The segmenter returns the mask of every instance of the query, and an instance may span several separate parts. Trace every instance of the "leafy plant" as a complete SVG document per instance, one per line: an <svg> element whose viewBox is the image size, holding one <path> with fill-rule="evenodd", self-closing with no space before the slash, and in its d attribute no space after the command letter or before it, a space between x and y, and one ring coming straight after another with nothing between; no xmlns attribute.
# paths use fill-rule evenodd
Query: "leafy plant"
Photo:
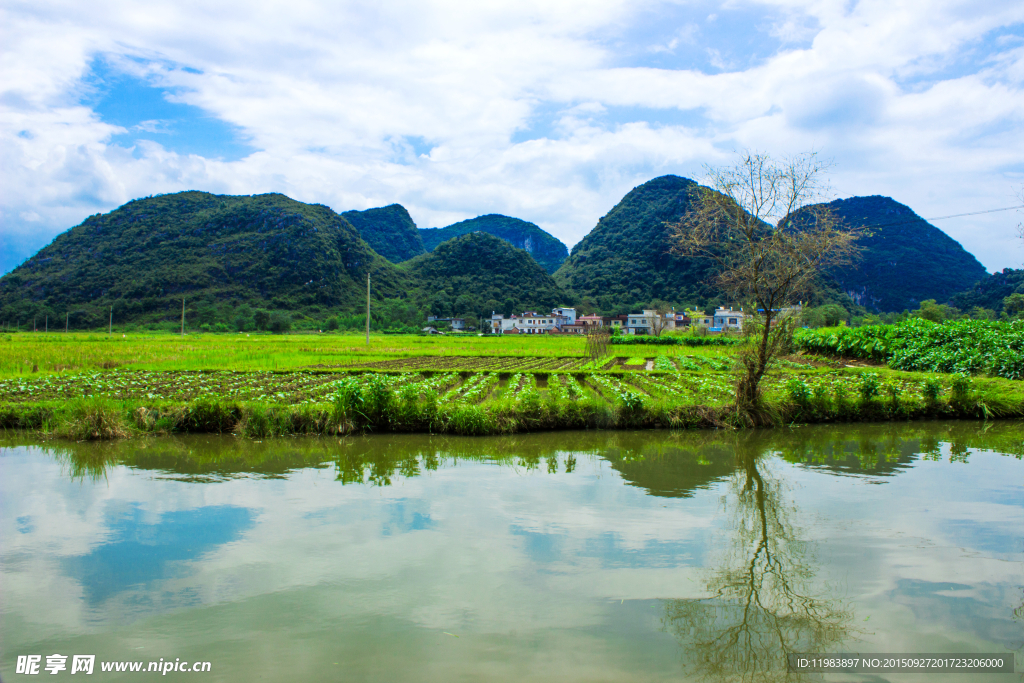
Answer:
<svg viewBox="0 0 1024 683"><path fill-rule="evenodd" d="M880 394L880 382L877 373L862 373L860 377L859 392L861 400L868 401Z"/></svg>
<svg viewBox="0 0 1024 683"><path fill-rule="evenodd" d="M796 378L791 378L786 385L786 390L791 400L800 405L806 405L810 402L811 392L809 385L803 380Z"/></svg>

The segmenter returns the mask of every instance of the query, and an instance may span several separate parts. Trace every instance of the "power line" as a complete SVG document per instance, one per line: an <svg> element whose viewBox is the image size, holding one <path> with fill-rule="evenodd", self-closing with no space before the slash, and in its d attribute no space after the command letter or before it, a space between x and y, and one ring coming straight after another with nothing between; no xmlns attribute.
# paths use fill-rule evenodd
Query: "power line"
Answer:
<svg viewBox="0 0 1024 683"><path fill-rule="evenodd" d="M859 226L863 228L881 228L902 225L921 221L928 222L953 218L970 216L1011 210L1024 208L1024 205L1018 205L1009 207L985 210L973 212L943 216L939 217L925 218L918 216L904 220L886 223L868 224Z"/></svg>
<svg viewBox="0 0 1024 683"><path fill-rule="evenodd" d="M924 218L925 221L941 220L950 218L961 217L1012 210L1024 208L1024 205L1018 205L1009 207L972 212L939 217L929 218Z"/></svg>

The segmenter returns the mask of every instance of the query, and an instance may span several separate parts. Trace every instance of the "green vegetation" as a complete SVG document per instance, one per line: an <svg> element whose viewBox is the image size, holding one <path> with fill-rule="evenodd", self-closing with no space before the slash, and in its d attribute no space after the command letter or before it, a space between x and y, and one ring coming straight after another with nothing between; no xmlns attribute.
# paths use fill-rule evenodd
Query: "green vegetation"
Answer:
<svg viewBox="0 0 1024 683"><path fill-rule="evenodd" d="M736 346L691 347L659 344L629 346L631 354L590 361L581 337L391 337L375 335L368 348L359 337L343 335L208 335L184 338L167 335L106 336L21 333L0 338L0 427L34 429L61 438L96 439L143 433L226 431L253 437L290 433L335 434L369 430L469 434L488 434L574 428L716 427L741 425L734 408ZM770 371L765 381L765 404L773 423L1024 415L1024 397L1019 382L1004 379L907 372L883 367L853 368L790 357Z"/></svg>
<svg viewBox="0 0 1024 683"><path fill-rule="evenodd" d="M424 253L426 249L415 224L405 208L397 203L388 206L360 211L347 211L340 214L353 225L363 239L376 252L393 263L399 263Z"/></svg>
<svg viewBox="0 0 1024 683"><path fill-rule="evenodd" d="M542 310L565 304L566 296L546 271L523 250L514 247L506 241L483 232L476 232L457 237L442 243L431 252L411 260L405 265L409 273L425 291L435 293L429 303L430 313L442 317L458 316L463 317L490 316L493 310L509 314L530 307Z"/></svg>
<svg viewBox="0 0 1024 683"><path fill-rule="evenodd" d="M20 267L0 279L0 318L7 327L36 328L64 329L66 313L70 329L96 329L107 326L111 310L115 321L168 322L171 329L181 318L182 300L186 299L188 323L218 325L225 331L237 327L266 329L276 311L282 329L298 318L326 316L327 311L355 312L365 305L366 274L371 274L376 298L406 298L411 288L407 275L371 250L346 220L325 206L304 204L278 194L243 197L184 192L132 201L108 214L93 216L63 234ZM263 326L255 318L262 311L265 316Z"/></svg>
<svg viewBox="0 0 1024 683"><path fill-rule="evenodd" d="M827 205L836 217L855 227L865 227L868 233L857 242L862 249L861 259L852 266L836 270L833 274L845 291L852 292L856 303L876 312L897 312L916 308L920 302L929 299L944 302L988 276L985 268L956 241L918 216L909 208L887 197L867 196L833 201ZM958 305L965 310L971 306Z"/></svg>
<svg viewBox="0 0 1024 683"><path fill-rule="evenodd" d="M649 302L663 300L675 303L702 301L712 305L721 302L710 283L712 274L711 265L700 260L679 257L671 253L671 233L664 223L677 220L688 210L691 192L697 186L693 181L676 176L662 176L631 190L574 248L554 277L560 285L592 303L597 310L608 312L639 310Z"/></svg>
<svg viewBox="0 0 1024 683"><path fill-rule="evenodd" d="M983 276L973 287L951 297L949 303L961 311L969 311L975 309L984 309L1006 313L1011 316L1019 316L1024 310L1020 303L1024 295L1024 269L1013 269L1005 268L1001 272ZM1011 305L1011 309L1007 310L1006 305L1008 300L1016 303Z"/></svg>
<svg viewBox="0 0 1024 683"><path fill-rule="evenodd" d="M432 251L440 244L455 237L475 232L482 232L492 235L508 242L514 246L527 252L550 274L555 272L565 260L568 255L567 247L556 238L532 223L515 218L496 214L488 214L464 221L443 228L419 229L423 244L427 251Z"/></svg>
<svg viewBox="0 0 1024 683"><path fill-rule="evenodd" d="M690 334L663 334L662 336L656 337L644 335L614 336L608 342L613 345L681 345L694 347L703 346L733 346L744 342L742 338L722 335L711 335L701 336Z"/></svg>
<svg viewBox="0 0 1024 683"><path fill-rule="evenodd" d="M924 370L934 372L975 374L980 373L1011 379L1024 379L1024 321L998 322L975 320L960 320L937 323L922 319L912 319L890 326L876 326L799 331L796 337L797 346L814 353L887 362L891 368L903 370Z"/></svg>
<svg viewBox="0 0 1024 683"><path fill-rule="evenodd" d="M584 309L613 313L636 311L652 306L663 307L674 305L679 309L698 301L705 308L731 303L715 285L716 266L708 259L683 256L673 252L677 244L667 223L679 221L690 209L697 183L688 179L670 175L656 178L633 189L574 247L568 259L554 275L556 282L572 294ZM852 303L835 282L821 277L808 296L811 306L836 302L851 309Z"/></svg>
<svg viewBox="0 0 1024 683"><path fill-rule="evenodd" d="M323 206L303 204L278 194L238 197L186 192L133 201L106 215L93 216L62 235L19 268L0 279L0 329L84 329L105 329L111 320L123 331L126 324L170 331L180 326L184 299L186 329L219 332L360 329L364 326L366 275L372 276L372 329L418 333L429 314L477 319L499 309L507 313L570 303L548 274L524 251L484 232L464 235L431 252L396 266L376 253L345 218ZM402 206L346 213L389 258L400 258L416 251L419 236Z"/></svg>

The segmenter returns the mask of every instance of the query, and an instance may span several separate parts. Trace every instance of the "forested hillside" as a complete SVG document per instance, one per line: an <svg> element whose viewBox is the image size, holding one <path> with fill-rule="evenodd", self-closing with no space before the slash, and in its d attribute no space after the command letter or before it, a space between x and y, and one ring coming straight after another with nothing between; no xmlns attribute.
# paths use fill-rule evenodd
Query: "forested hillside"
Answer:
<svg viewBox="0 0 1024 683"><path fill-rule="evenodd" d="M365 299L366 274L372 273L376 298L404 296L410 287L407 276L368 247L350 223L327 207L300 203L283 195L229 196L192 191L135 200L105 215L95 215L61 235L17 269L0 279L0 319L25 325L33 318L63 323L67 311L72 328L95 327L106 323L111 305L116 319L140 321L174 320L180 314L183 296L191 312L213 320L231 321L238 311L260 308L315 314L323 310L357 310Z"/></svg>
<svg viewBox="0 0 1024 683"><path fill-rule="evenodd" d="M555 274L555 281L578 296L592 299L601 311L638 310L641 306L656 299L673 303L706 302L716 299L717 293L710 281L714 273L710 264L700 260L681 257L672 253L672 243L666 222L678 220L688 210L690 194L697 184L688 179L670 175L656 178L633 189L600 220L594 229L577 244L564 264Z"/></svg>
<svg viewBox="0 0 1024 683"><path fill-rule="evenodd" d="M402 262L426 252L418 230L407 210L401 204L392 204L385 207L368 209L363 211L347 211L340 214L354 226L361 236L373 250L393 263Z"/></svg>
<svg viewBox="0 0 1024 683"><path fill-rule="evenodd" d="M441 243L431 252L416 258L403 265L425 293L431 293L429 306L432 313L441 316L468 316L489 315L493 310L509 314L526 308L547 309L568 303L566 296L547 272L524 250L516 248L504 240L483 232L473 232Z"/></svg>
<svg viewBox="0 0 1024 683"><path fill-rule="evenodd" d="M567 247L560 241L533 223L510 217L496 214L489 214L453 224L444 228L423 229L419 231L426 249L430 252L443 242L457 236L475 232L487 233L502 239L516 247L525 250L549 273L555 272L568 256Z"/></svg>
<svg viewBox="0 0 1024 683"><path fill-rule="evenodd" d="M976 307L992 310L998 312L1002 312L1004 299L1014 294L1024 294L1024 269L1006 269L982 278L972 287L951 297L949 303L962 311L969 311Z"/></svg>
<svg viewBox="0 0 1024 683"><path fill-rule="evenodd" d="M833 201L829 204L835 215L851 226L866 227L869 233L858 242L863 249L859 263L833 273L843 289L858 303L870 310L882 312L898 312L916 309L921 301L931 299L944 303L954 295L970 288L987 275L985 268L956 241L918 216L909 208L888 197L868 196Z"/></svg>

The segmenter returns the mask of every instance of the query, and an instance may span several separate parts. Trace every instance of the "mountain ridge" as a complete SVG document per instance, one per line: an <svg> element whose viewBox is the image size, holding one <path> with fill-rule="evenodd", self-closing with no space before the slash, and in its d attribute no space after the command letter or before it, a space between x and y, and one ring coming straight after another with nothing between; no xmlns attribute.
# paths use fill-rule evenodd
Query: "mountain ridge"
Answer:
<svg viewBox="0 0 1024 683"><path fill-rule="evenodd" d="M568 255L568 249L562 242L533 223L520 219L499 214L486 214L441 228L419 229L425 249L429 252L448 239L473 232L483 232L503 239L518 248L526 251L550 274L557 270Z"/></svg>

